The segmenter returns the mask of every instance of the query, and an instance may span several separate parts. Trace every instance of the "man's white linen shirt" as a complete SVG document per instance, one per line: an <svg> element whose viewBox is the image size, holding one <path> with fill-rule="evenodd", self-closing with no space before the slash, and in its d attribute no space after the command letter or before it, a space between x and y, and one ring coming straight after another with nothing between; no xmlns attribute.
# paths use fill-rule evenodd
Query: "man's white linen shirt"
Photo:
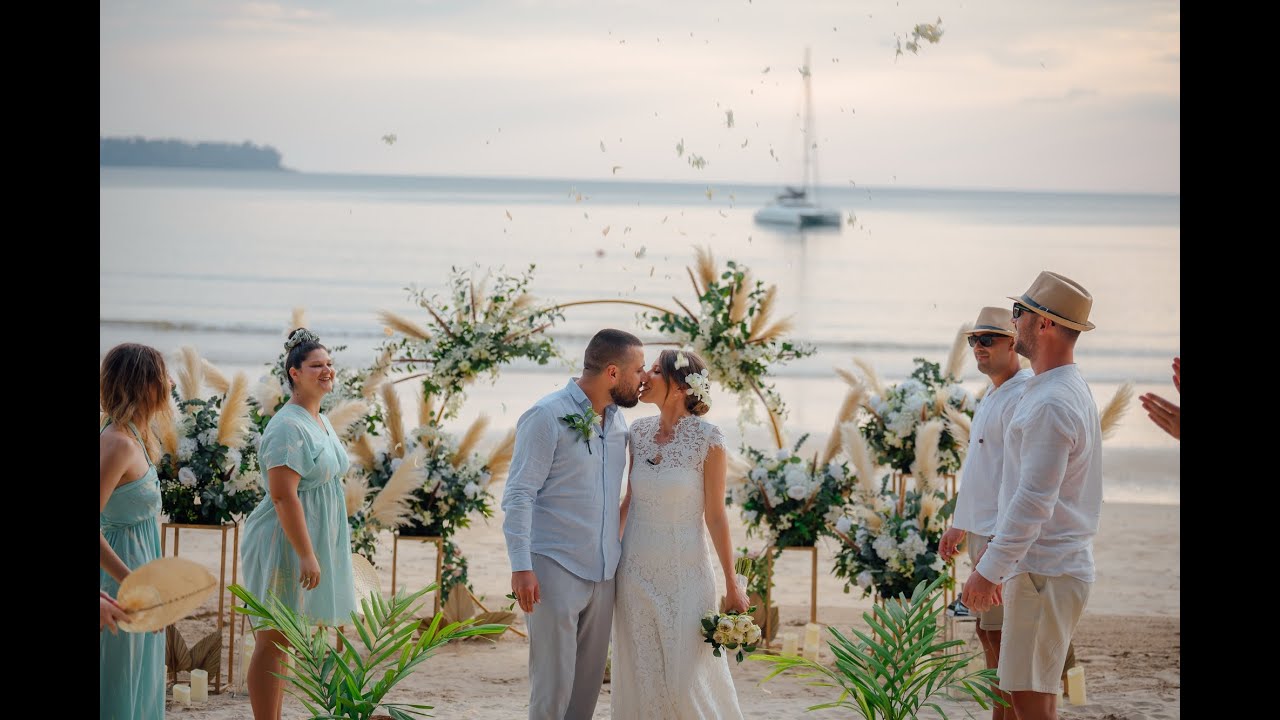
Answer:
<svg viewBox="0 0 1280 720"><path fill-rule="evenodd" d="M1075 364L1067 364L1036 375L1024 382L1022 395L1005 430L1005 456L997 530L976 570L991 582L1006 582L1017 574L1029 572L1047 576L1068 575L1090 583L1096 578L1091 542L1098 529L1102 499L1101 431L1098 411L1089 388Z"/></svg>
<svg viewBox="0 0 1280 720"><path fill-rule="evenodd" d="M971 423L970 438L953 519L953 527L990 538L996 533L1004 455L1004 432L1023 391L1023 384L1034 375L1029 367L1016 373L999 386L987 391L979 403Z"/></svg>

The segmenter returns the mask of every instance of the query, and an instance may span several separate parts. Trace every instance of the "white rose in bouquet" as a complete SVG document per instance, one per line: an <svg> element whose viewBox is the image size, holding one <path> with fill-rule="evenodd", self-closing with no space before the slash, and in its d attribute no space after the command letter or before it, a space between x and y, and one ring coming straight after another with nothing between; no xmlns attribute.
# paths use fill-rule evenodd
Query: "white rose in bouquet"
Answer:
<svg viewBox="0 0 1280 720"><path fill-rule="evenodd" d="M720 645L724 645L726 642L726 634L719 630L714 632L712 638L714 643Z"/></svg>
<svg viewBox="0 0 1280 720"><path fill-rule="evenodd" d="M726 634L734 632L735 626L733 619L723 615L718 622L717 627L718 631Z"/></svg>
<svg viewBox="0 0 1280 720"><path fill-rule="evenodd" d="M757 626L753 625L747 630L747 632L744 639L746 644L752 646L757 645L761 637L761 630Z"/></svg>
<svg viewBox="0 0 1280 720"><path fill-rule="evenodd" d="M734 624L735 631L741 634L745 634L749 628L753 625L751 617L745 614L738 617Z"/></svg>

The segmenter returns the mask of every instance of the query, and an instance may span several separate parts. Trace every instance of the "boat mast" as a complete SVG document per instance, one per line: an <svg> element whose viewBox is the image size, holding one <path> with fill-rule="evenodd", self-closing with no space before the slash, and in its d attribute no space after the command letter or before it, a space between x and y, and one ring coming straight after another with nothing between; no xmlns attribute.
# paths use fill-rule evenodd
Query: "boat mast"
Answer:
<svg viewBox="0 0 1280 720"><path fill-rule="evenodd" d="M816 205L817 201L817 164L816 157L812 157L811 149L816 140L812 110L811 83L810 48L805 47L804 62L801 72L803 77L804 87L805 110L803 159L804 165L804 181L806 194Z"/></svg>

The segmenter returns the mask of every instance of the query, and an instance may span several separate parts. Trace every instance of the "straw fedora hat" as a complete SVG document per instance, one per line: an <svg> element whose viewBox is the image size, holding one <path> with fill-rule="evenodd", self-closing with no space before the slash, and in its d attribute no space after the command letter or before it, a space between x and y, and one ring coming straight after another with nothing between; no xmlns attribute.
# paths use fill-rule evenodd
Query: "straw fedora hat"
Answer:
<svg viewBox="0 0 1280 720"><path fill-rule="evenodd" d="M1029 288L1021 297L1007 296L1011 299L1029 308L1034 312L1072 329L1083 331L1093 330L1096 326L1088 319L1093 300L1091 294L1076 282L1062 275L1048 271L1042 271Z"/></svg>
<svg viewBox="0 0 1280 720"><path fill-rule="evenodd" d="M121 584L116 597L117 603L131 616L128 621L119 623L120 628L129 632L148 632L162 629L185 617L198 608L215 593L218 580L203 566L190 560L177 557L163 557L151 561L132 571Z"/></svg>
<svg viewBox="0 0 1280 720"><path fill-rule="evenodd" d="M1000 334L1012 337L1016 334L1013 323L1011 310L1007 308L989 306L982 308L972 328L965 335L984 334Z"/></svg>
<svg viewBox="0 0 1280 720"><path fill-rule="evenodd" d="M369 598L370 594L376 591L381 595L380 579L375 569L366 558L358 553L352 553L352 567L356 606L356 610L359 614L364 615L363 607L361 601Z"/></svg>

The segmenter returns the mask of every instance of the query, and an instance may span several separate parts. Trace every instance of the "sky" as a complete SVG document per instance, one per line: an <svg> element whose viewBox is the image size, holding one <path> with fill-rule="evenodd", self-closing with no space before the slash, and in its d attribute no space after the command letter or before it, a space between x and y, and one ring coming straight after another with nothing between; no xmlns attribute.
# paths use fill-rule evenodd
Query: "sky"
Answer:
<svg viewBox="0 0 1280 720"><path fill-rule="evenodd" d="M286 167L305 172L647 180L777 185L801 180L804 145L809 143L823 185L1180 193L1180 10L1177 1L1149 0L535 0L237 2L233 0L100 1L100 135L254 143L279 149ZM814 138L803 136L805 49L810 48ZM916 25L935 23L943 35L914 54L905 47Z"/></svg>

